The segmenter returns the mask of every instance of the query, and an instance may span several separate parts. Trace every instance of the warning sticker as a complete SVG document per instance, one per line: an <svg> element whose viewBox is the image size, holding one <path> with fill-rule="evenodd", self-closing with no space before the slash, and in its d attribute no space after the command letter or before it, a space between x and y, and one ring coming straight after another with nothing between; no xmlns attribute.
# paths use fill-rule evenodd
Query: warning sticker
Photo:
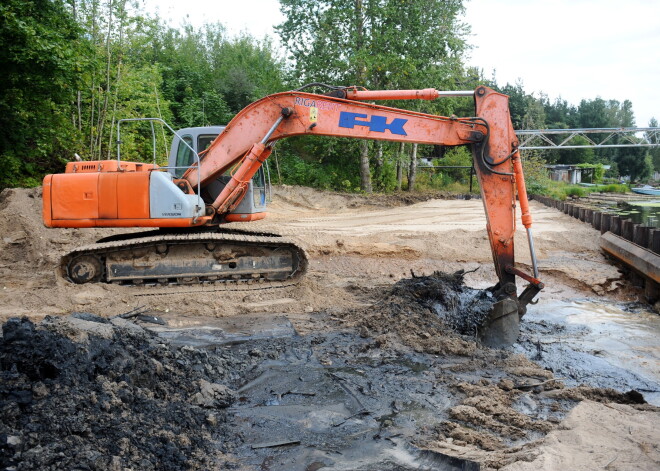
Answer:
<svg viewBox="0 0 660 471"><path fill-rule="evenodd" d="M310 122L317 122L318 118L318 108L314 107L310 107Z"/></svg>

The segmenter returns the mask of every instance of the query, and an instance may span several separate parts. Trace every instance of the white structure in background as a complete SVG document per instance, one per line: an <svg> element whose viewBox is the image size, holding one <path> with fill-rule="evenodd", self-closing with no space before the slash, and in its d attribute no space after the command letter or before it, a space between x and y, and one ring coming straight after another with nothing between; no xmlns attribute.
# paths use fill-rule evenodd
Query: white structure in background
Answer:
<svg viewBox="0 0 660 471"><path fill-rule="evenodd" d="M558 164L556 165L545 165L549 172L550 178L555 181L562 181L571 184L575 184L582 183L584 178L586 183L593 183L591 176L593 169L580 167L575 165L566 165ZM612 167L609 165L604 165L604 170L608 170Z"/></svg>

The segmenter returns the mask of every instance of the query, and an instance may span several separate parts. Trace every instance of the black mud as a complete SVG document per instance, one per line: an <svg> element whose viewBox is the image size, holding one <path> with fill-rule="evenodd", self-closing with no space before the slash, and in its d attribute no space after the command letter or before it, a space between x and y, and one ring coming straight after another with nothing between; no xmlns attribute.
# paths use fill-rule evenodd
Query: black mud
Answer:
<svg viewBox="0 0 660 471"><path fill-rule="evenodd" d="M482 427L470 417L451 418L474 382L482 389L502 390L483 377L482 362L454 356L440 357L410 350L403 345L383 343L350 330L337 330L300 337L292 330L290 336L267 339L261 335L247 336L242 331L240 339L208 336L204 344L197 336L194 348L177 341L190 337L190 332L158 330L170 340L123 320L108 321L91 316L62 318L48 318L37 326L25 319L12 319L4 325L0 346L1 384L0 389L0 468L21 470L220 469L272 470L308 469L395 470L424 469L444 470L479 469L478 463L423 449L426 444L454 432L446 424L457 420L469 427ZM501 446L525 442L539 437L537 428L506 427L495 433ZM552 412L541 398L536 409L560 419L564 411ZM514 403L519 391L501 392ZM491 378L494 382L507 375L501 368ZM462 440L471 440L461 431Z"/></svg>
<svg viewBox="0 0 660 471"><path fill-rule="evenodd" d="M542 437L560 422L576 402L584 398L630 403L639 400L613 390L601 391L589 388L568 389L547 369L514 352L481 348L467 336L448 331L448 320L476 298L462 285L462 275L436 275L403 281L378 296L371 307L331 320L327 314L315 314L325 328L301 337L284 316L248 319L240 326L240 317L213 320L190 329L140 326L123 319L106 320L90 314L46 319L37 326L25 319L11 319L3 327L0 349L0 469L27 470L138 470L229 469L271 471L332 469L337 470L475 470L482 466L498 468L518 459L508 453ZM448 443L490 453L478 463L469 456L451 457L438 452ZM448 315L437 315L440 304Z"/></svg>
<svg viewBox="0 0 660 471"><path fill-rule="evenodd" d="M0 341L1 384L0 389L0 467L20 470L81 469L107 470L128 468L146 470L208 469L223 460L222 454L237 439L225 430L226 413L220 408L230 405L234 393L220 385L230 378L234 362L221 353L210 355L206 351L171 347L146 330L130 324L122 327L99 323L104 328L90 330L87 338L69 339L67 333L80 334L79 326L48 318L38 328L27 319L11 319L3 327L3 337Z"/></svg>
<svg viewBox="0 0 660 471"><path fill-rule="evenodd" d="M403 279L396 283L390 295L409 299L414 302L422 304L434 310L447 327L459 334L472 336L476 336L477 329L482 326L490 311L495 300L490 291L474 289L466 286L464 280L465 272L461 270L450 274L437 271L429 276L417 276L413 274L412 278Z"/></svg>

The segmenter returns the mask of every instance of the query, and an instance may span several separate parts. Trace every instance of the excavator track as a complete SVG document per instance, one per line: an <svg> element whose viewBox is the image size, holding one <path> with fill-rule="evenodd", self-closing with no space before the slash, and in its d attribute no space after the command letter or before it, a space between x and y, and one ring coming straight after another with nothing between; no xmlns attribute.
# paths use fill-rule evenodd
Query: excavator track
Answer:
<svg viewBox="0 0 660 471"><path fill-rule="evenodd" d="M195 291L199 288L214 290L237 290L281 287L295 284L307 270L307 257L303 249L293 242L272 234L257 234L209 232L187 233L161 233L153 232L124 235L114 240L107 239L91 245L78 248L62 258L60 270L63 277L74 283L108 283L141 287L169 287L175 291ZM159 294L157 289L144 290L138 289L138 294Z"/></svg>

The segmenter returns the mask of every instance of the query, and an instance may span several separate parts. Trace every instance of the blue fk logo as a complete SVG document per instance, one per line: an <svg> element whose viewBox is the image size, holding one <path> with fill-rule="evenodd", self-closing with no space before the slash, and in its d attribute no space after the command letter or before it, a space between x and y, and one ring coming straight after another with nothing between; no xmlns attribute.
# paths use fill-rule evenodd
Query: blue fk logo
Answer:
<svg viewBox="0 0 660 471"><path fill-rule="evenodd" d="M407 135L404 129L404 126L408 119L395 118L388 125L386 116L372 115L368 121L364 120L370 116L366 114L355 113L342 111L339 118L339 127L352 129L356 126L363 126L368 127L370 131L383 133L387 130L396 135Z"/></svg>

